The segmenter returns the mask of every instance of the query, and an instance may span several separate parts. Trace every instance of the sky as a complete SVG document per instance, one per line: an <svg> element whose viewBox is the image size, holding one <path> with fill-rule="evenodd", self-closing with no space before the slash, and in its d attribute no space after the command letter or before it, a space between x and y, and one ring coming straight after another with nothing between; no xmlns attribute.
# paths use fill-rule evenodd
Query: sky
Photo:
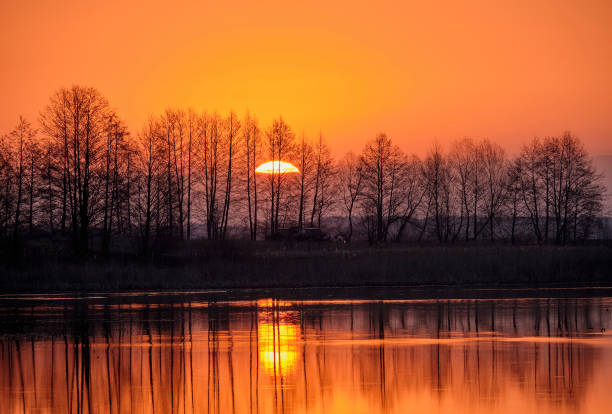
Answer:
<svg viewBox="0 0 612 414"><path fill-rule="evenodd" d="M529 137L559 134L568 129L581 137L592 155L612 154L612 1L513 1L503 6L497 1L424 2L398 1L193 1L20 1L3 0L0 5L0 133L9 132L21 114L34 121L54 90L74 84L98 87L135 133L148 117L172 106L199 110L255 114L263 125L282 115L298 135L317 136L321 131L335 154L361 150L366 140L383 131L407 152L423 156L434 143L445 145L459 137L490 138L515 154Z"/></svg>

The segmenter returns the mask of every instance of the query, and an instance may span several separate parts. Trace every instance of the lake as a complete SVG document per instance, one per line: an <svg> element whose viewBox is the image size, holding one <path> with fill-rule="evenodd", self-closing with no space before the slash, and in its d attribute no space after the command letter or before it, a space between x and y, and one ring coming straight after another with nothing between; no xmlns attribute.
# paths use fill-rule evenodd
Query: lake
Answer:
<svg viewBox="0 0 612 414"><path fill-rule="evenodd" d="M233 296L218 292L163 294L123 294L82 296L0 295L0 411L4 413L426 413L607 413L612 395L612 297L557 291L553 297L527 297L521 291L502 299L403 299L387 295L386 300L290 297L264 291Z"/></svg>

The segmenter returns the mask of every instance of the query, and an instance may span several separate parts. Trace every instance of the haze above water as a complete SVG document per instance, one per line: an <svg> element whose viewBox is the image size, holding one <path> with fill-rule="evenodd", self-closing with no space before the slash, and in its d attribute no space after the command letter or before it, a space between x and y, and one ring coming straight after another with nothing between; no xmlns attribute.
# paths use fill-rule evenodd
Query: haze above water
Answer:
<svg viewBox="0 0 612 414"><path fill-rule="evenodd" d="M612 298L379 301L293 301L271 300L217 302L194 295L155 296L120 295L77 299L70 298L0 297L0 405L2 413L318 413L494 412L503 413L600 413L608 411L612 373Z"/></svg>

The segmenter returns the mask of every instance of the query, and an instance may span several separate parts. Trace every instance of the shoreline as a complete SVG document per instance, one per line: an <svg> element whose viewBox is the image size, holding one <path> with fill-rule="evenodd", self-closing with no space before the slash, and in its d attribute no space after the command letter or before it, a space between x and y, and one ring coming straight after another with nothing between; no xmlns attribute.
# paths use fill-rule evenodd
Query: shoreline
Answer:
<svg viewBox="0 0 612 414"><path fill-rule="evenodd" d="M601 246L413 246L399 245L366 249L349 247L341 250L328 250L320 248L283 250L269 248L275 245L265 244L255 247L219 247L207 249L181 251L149 261L133 256L118 256L77 261L69 257L39 257L36 264L0 266L0 291L4 293L103 292L122 292L260 289L386 289L401 287L432 290L441 289L518 289L585 288L612 286L612 248Z"/></svg>
<svg viewBox="0 0 612 414"><path fill-rule="evenodd" d="M276 307L295 306L296 302L306 305L328 305L343 302L380 302L391 303L395 302L448 301L532 300L541 299L575 299L612 298L612 284L607 286L577 287L529 287L515 288L511 287L481 288L470 287L456 288L448 286L441 286L434 289L430 286L399 286L377 287L365 289L357 287L310 288L258 288L254 289L244 288L217 290L185 291L146 291L100 292L8 293L0 294L0 307L6 308L19 307L28 307L46 302L56 305L83 302L94 304L138 304L157 303L161 305L174 305L191 302L199 302L217 305L245 302L242 306L253 307L252 301L266 301L262 304L257 303L257 307ZM267 300L281 301L270 305Z"/></svg>

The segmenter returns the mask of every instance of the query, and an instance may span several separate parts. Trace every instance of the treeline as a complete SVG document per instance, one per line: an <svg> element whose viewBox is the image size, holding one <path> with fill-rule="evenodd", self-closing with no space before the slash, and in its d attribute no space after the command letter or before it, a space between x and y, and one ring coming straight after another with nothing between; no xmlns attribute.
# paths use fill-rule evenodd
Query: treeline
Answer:
<svg viewBox="0 0 612 414"><path fill-rule="evenodd" d="M312 140L297 136L281 117L265 128L250 113L240 119L236 114L197 113L192 110L169 110L151 119L138 131L133 134L97 89L75 86L57 90L41 113L37 128L23 118L0 142L0 235L5 241L17 243L29 235L65 237L76 251L84 253L93 248L108 253L114 245L127 242L142 254L170 240L247 238L258 240L277 234L282 228L326 227L348 241L359 237L374 242L413 240L435 240L443 242L501 239L563 244L592 238L603 210L604 186L580 140L571 134L528 141L517 158L509 158L502 147L488 140L460 139L445 151L435 144L424 159L406 154L384 134L373 137L358 155L350 151L341 160L334 160L322 134ZM299 168L302 174L255 174L255 167L268 160L287 160Z"/></svg>

